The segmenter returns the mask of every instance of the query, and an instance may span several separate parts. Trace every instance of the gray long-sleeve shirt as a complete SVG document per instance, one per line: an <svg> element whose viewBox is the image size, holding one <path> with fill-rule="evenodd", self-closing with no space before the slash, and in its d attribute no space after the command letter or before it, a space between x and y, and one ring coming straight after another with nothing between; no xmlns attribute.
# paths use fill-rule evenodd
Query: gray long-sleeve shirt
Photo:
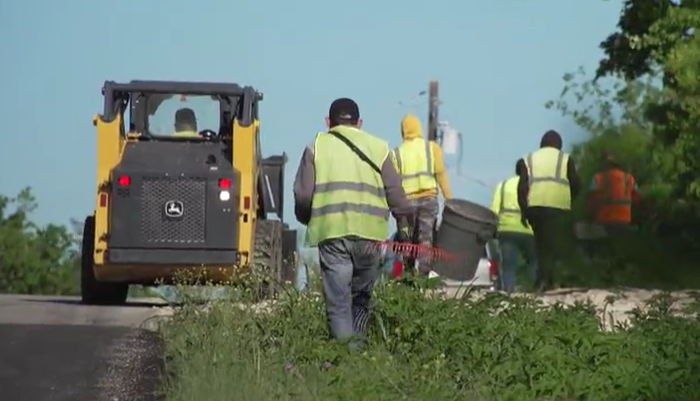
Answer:
<svg viewBox="0 0 700 401"><path fill-rule="evenodd" d="M297 171L293 188L295 203L295 214L298 221L302 224L307 225L311 218L312 200L315 187L314 147L312 143L306 147L303 154ZM393 216L398 220L402 218L409 217L413 214L413 207L409 204L408 199L402 185L402 181L391 160L391 157L387 156L381 167L381 175L384 185L387 203Z"/></svg>

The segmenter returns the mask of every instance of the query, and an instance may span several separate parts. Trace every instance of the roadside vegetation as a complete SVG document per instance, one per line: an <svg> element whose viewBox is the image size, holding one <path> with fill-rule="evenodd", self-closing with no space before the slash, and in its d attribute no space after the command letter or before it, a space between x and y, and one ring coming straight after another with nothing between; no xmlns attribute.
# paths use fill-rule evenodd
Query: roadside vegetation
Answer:
<svg viewBox="0 0 700 401"><path fill-rule="evenodd" d="M700 393L700 326L694 301L682 317L672 311L673 299L668 295L659 296L633 314L630 326L618 325L612 330L602 331L592 304L545 308L534 300L494 294L481 298L444 299L405 285L385 283L378 285L368 348L362 353L349 354L342 345L328 341L322 299L313 291L301 295L292 291L273 306L251 306L233 289L231 299L206 304L186 300L163 330L166 346L168 379L165 389L167 401L186 401L202 399L281 400L469 400L500 401L558 400L617 401L695 401ZM700 140L696 131L700 123L700 51L700 38L693 30L700 22L700 2L625 0L617 30L600 44L606 54L594 76L583 70L564 75L565 90L546 106L561 113L590 134L590 139L571 148L585 185L599 168L602 152L611 149L638 181L645 202L634 211L637 230L615 244L615 251L594 259L575 254L559 275L561 285L593 288L632 287L665 289L700 288L700 207ZM578 199L574 209L575 221L585 220L583 199Z"/></svg>
<svg viewBox="0 0 700 401"><path fill-rule="evenodd" d="M190 297L163 330L166 347L166 368L170 376L166 386L166 401L187 401L203 399L272 400L589 400L695 401L700 391L700 323L699 319L674 316L670 311L671 299L665 296L655 298L646 312L638 311L631 321L631 327L618 326L614 331L602 331L593 305L583 303L570 308L546 308L529 299L516 299L494 294L478 300L425 295L405 283L383 282L376 290L377 301L370 324L370 343L363 353L349 353L342 345L328 341L322 299L314 292L302 294L291 293L274 306L253 306L234 292L232 299L208 302L205 313L201 303Z"/></svg>

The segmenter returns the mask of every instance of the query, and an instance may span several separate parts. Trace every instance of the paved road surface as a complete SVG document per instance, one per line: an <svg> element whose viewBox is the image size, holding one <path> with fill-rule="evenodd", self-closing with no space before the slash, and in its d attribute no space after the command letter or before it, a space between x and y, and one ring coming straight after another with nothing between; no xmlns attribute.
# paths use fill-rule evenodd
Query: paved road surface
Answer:
<svg viewBox="0 0 700 401"><path fill-rule="evenodd" d="M161 346L157 333L144 328L144 323L163 313L162 302L153 299L134 301L123 307L100 307L80 305L78 298L0 295L0 399L10 401L154 401L158 399L155 393L162 370Z"/></svg>

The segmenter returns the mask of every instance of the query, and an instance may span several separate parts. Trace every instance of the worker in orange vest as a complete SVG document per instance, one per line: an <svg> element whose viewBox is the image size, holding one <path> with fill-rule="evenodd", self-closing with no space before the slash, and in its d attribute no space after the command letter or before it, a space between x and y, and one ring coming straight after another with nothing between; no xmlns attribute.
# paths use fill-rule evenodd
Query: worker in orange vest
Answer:
<svg viewBox="0 0 700 401"><path fill-rule="evenodd" d="M610 236L630 226L632 219L632 205L640 203L641 197L634 176L630 173L622 169L616 158L612 153L606 152L603 159L605 170L595 174L590 185L588 211L594 222L603 226Z"/></svg>

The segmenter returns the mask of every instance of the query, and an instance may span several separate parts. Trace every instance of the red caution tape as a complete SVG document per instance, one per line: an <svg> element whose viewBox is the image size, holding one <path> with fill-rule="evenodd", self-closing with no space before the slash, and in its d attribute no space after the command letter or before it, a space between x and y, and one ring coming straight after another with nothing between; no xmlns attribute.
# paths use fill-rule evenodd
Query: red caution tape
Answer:
<svg viewBox="0 0 700 401"><path fill-rule="evenodd" d="M420 260L441 261L455 261L463 259L464 255L446 251L437 247L428 245L407 243L403 242L386 241L376 243L373 245L384 251L390 251L398 255L409 258L415 258Z"/></svg>

